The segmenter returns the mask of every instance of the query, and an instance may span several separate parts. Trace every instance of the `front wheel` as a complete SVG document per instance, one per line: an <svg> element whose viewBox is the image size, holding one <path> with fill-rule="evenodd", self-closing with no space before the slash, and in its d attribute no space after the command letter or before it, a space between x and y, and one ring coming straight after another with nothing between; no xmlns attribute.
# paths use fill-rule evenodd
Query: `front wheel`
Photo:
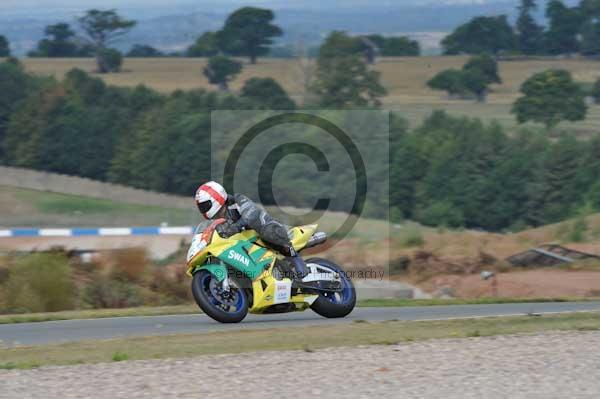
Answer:
<svg viewBox="0 0 600 399"><path fill-rule="evenodd" d="M229 277L229 289L223 289L223 285L207 270L201 270L194 274L192 281L192 292L195 300L198 305L208 316L221 323L237 323L243 320L247 314L249 306L248 296L239 283L233 278Z"/></svg>
<svg viewBox="0 0 600 399"><path fill-rule="evenodd" d="M351 280L341 267L332 262L325 259L316 258L306 260L307 263L313 263L317 264L324 269L329 269L330 271L339 275L342 286L342 291L333 293L329 292L320 293L319 296L311 306L311 309L321 316L329 318L341 318L346 316L351 313L355 306L356 302L356 293L355 288Z"/></svg>

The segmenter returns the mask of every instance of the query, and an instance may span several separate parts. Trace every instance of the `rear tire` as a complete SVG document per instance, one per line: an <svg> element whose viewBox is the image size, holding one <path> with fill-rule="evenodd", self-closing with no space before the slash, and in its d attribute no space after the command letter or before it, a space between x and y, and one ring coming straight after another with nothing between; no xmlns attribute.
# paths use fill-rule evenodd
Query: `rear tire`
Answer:
<svg viewBox="0 0 600 399"><path fill-rule="evenodd" d="M342 291L339 295L334 295L323 293L319 294L319 296L311 306L311 309L321 316L328 318L341 318L346 316L352 312L356 303L356 291L352 282L340 266L328 260L320 258L307 259L305 263L313 263L318 264L335 271L339 273L344 287Z"/></svg>
<svg viewBox="0 0 600 399"><path fill-rule="evenodd" d="M233 297L232 302L235 302L235 306L230 306L221 298L214 295L215 282L218 284L215 277L208 270L201 270L194 274L192 281L192 292L195 300L198 305L208 316L217 321L223 323L239 323L246 317L249 306L248 296L240 283L236 281L233 277L229 277L230 281L230 289Z"/></svg>

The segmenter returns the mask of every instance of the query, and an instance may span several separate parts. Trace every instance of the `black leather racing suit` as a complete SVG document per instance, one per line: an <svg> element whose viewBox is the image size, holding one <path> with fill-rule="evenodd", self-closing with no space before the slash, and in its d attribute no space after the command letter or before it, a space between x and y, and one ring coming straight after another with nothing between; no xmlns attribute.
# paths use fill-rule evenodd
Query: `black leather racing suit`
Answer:
<svg viewBox="0 0 600 399"><path fill-rule="evenodd" d="M227 222L220 226L219 233L223 235L232 235L247 229L254 229L262 239L270 244L276 245L277 249L283 248L286 252L291 245L288 235L288 231L287 227L275 219L264 210L258 206L246 196L240 194L228 195L226 204L227 210L226 214Z"/></svg>
<svg viewBox="0 0 600 399"><path fill-rule="evenodd" d="M289 239L287 226L276 220L263 209L258 206L246 196L239 194L228 195L225 206L227 207L226 214L227 222L222 224L217 227L219 234L226 237L236 234L246 229L254 229L262 239L287 256L295 270L297 275L301 278L307 274L306 266L302 258L298 256Z"/></svg>

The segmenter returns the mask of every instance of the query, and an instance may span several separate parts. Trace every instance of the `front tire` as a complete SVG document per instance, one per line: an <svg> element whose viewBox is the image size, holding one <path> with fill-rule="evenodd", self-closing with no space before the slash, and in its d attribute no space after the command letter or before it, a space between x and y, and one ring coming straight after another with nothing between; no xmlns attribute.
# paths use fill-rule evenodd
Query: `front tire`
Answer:
<svg viewBox="0 0 600 399"><path fill-rule="evenodd" d="M314 263L339 273L343 287L342 292L333 294L329 293L320 293L319 296L311 306L311 309L321 316L328 318L341 318L346 316L351 313L355 306L356 302L356 290L351 280L341 267L334 263L325 259L319 258L306 259L306 263Z"/></svg>
<svg viewBox="0 0 600 399"><path fill-rule="evenodd" d="M195 300L198 305L208 316L217 321L223 323L239 323L246 317L249 306L248 296L240 283L232 277L229 278L230 284L229 292L226 292L221 289L221 284L208 270L201 270L194 274L192 281L192 292Z"/></svg>

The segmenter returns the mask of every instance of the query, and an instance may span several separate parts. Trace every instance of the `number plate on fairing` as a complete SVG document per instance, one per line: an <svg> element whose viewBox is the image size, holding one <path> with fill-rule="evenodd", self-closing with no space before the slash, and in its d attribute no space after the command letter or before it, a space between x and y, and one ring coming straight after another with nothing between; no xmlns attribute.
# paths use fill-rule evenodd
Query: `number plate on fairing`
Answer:
<svg viewBox="0 0 600 399"><path fill-rule="evenodd" d="M273 303L275 304L284 303L289 303L291 296L291 280L285 280L283 281L275 281L275 291Z"/></svg>

